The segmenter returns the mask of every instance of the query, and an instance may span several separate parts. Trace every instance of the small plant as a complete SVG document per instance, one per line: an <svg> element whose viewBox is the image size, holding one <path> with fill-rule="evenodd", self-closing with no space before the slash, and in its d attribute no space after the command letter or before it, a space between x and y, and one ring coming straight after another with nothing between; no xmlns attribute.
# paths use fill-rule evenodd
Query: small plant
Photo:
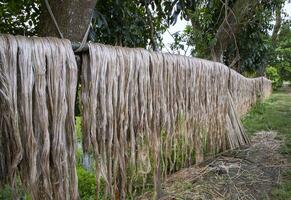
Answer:
<svg viewBox="0 0 291 200"><path fill-rule="evenodd" d="M75 121L76 124L75 129L76 127L76 132L78 144L79 143L83 142L82 141L82 135L81 124L82 118L78 116L76 118L75 116L76 123Z"/></svg>
<svg viewBox="0 0 291 200"><path fill-rule="evenodd" d="M273 88L276 89L282 86L283 85L283 81L280 76L278 71L277 68L271 66L266 69L266 74L268 78L272 81Z"/></svg>
<svg viewBox="0 0 291 200"><path fill-rule="evenodd" d="M30 198L28 194L26 192L23 186L20 181L19 176L17 179L17 183L16 188L13 192L13 188L12 187L8 185L4 185L0 187L0 200L16 199L15 198L22 200L22 199L29 200L30 200Z"/></svg>
<svg viewBox="0 0 291 200"><path fill-rule="evenodd" d="M89 171L87 171L83 168L82 167L78 167L77 169L78 179L78 184L80 199L85 200L92 200L96 199L96 178L94 174Z"/></svg>
<svg viewBox="0 0 291 200"><path fill-rule="evenodd" d="M13 195L12 188L7 185L6 185L1 189L0 190L0 200L11 199L13 198Z"/></svg>

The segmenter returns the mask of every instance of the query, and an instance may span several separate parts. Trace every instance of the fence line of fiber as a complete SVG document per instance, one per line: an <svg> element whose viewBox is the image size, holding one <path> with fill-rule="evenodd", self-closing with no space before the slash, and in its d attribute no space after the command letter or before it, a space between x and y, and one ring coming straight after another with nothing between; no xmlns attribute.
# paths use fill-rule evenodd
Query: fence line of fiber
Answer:
<svg viewBox="0 0 291 200"><path fill-rule="evenodd" d="M222 64L188 57L147 51L143 49L134 49L93 44L89 44L89 52L82 54L81 79L81 89L83 149L85 155L92 153L95 159L97 189L110 199L132 198L144 191L153 189L155 198L160 190L161 181L168 175L180 169L202 161L224 150L241 146L249 143L239 119L259 99L263 99L271 95L271 82L264 78L248 79ZM0 44L0 185L7 183L15 187L18 176L33 199L78 199L75 153L76 142L74 116L77 81L77 67L70 41L53 38L28 38L20 36L0 35Z"/></svg>
<svg viewBox="0 0 291 200"><path fill-rule="evenodd" d="M251 107L253 105L258 101L256 100L263 100L269 96L271 96L270 95L272 91L271 81L265 78L266 77L251 78L247 78L243 76L235 71L231 69L230 76L230 82L229 87L232 94L232 97L234 101L236 109L240 116L246 113Z"/></svg>
<svg viewBox="0 0 291 200"><path fill-rule="evenodd" d="M258 99L269 95L271 88L271 82L263 78L248 79L222 64L209 61L182 56L152 52L141 49L134 49L94 44L89 44L89 53L83 54L82 79L83 129L83 148L85 152L89 150L91 144L95 156L97 181L98 185L104 180L106 193L113 200L118 192L124 198L146 190L152 187L158 193L160 180L175 171L201 161L206 157L231 148L236 148L249 142L238 117L247 111ZM152 180L153 184L148 186L148 180Z"/></svg>

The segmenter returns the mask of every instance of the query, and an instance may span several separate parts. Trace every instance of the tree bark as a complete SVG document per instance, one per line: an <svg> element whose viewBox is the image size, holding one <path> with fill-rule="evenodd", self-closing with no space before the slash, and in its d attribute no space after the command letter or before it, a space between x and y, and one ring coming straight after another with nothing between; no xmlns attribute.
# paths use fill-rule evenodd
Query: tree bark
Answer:
<svg viewBox="0 0 291 200"><path fill-rule="evenodd" d="M97 0L48 0L49 3L60 30L65 38L75 42L81 42L86 32L91 19L92 13L95 6ZM56 27L49 13L45 3L43 1L42 5L42 9L41 13L40 18L41 27L39 32L41 36L47 36L60 37Z"/></svg>

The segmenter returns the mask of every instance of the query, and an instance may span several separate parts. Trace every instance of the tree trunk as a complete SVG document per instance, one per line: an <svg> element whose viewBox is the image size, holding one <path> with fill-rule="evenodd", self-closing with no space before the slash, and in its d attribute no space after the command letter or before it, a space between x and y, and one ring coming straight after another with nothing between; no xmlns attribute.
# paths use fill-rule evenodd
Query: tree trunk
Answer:
<svg viewBox="0 0 291 200"><path fill-rule="evenodd" d="M281 15L281 9L280 7L276 9L275 15L276 15L274 28L272 34L272 36L271 36L273 44L275 44L275 43L277 39L278 33L281 27L282 18Z"/></svg>
<svg viewBox="0 0 291 200"><path fill-rule="evenodd" d="M81 42L86 32L91 19L92 13L94 8L96 4L96 0L48 0L50 6L54 16L56 20L60 30L65 38L75 42ZM56 27L49 13L45 3L43 1L42 6L42 11L40 17L41 26L39 32L41 36L49 36L60 37Z"/></svg>
<svg viewBox="0 0 291 200"><path fill-rule="evenodd" d="M210 47L211 51L211 56L213 61L222 62L223 64L223 53L227 48L230 44L236 42L236 37L239 32L241 27L243 24L242 22L245 17L245 16L250 14L250 10L256 5L257 1L255 0L237 0L231 9L229 6L228 8L227 1L224 2L226 2L224 6L225 6L226 12L225 17L218 29L215 36L216 42L213 46Z"/></svg>

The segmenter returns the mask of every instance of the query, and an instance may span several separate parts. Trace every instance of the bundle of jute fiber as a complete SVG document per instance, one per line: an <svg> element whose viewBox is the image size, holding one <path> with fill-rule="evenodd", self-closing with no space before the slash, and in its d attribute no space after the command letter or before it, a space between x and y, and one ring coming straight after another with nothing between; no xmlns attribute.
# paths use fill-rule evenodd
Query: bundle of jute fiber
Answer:
<svg viewBox="0 0 291 200"><path fill-rule="evenodd" d="M1 184L9 184L14 187L18 178L29 193L32 199L78 199L77 180L75 161L75 137L74 112L77 78L77 68L70 41L53 38L38 38L34 37L30 38L20 36L0 35L0 104L1 108L0 117L0 178Z"/></svg>
<svg viewBox="0 0 291 200"><path fill-rule="evenodd" d="M271 81L263 77L253 78L247 78L243 76L235 71L231 69L230 70L230 81L229 88L230 92L232 95L235 106L239 116L241 116L248 112L253 105L259 100L263 100L269 96L271 95L272 89Z"/></svg>
<svg viewBox="0 0 291 200"><path fill-rule="evenodd" d="M237 112L241 115L245 114L255 102L256 102L258 93L257 89L259 85L259 80L261 79L252 79L246 78L239 74L233 70L231 70L230 81L230 86L229 84L230 91L233 97L233 99Z"/></svg>
<svg viewBox="0 0 291 200"><path fill-rule="evenodd" d="M205 60L181 56L151 52L141 49L133 49L94 44L89 44L89 54L83 54L82 75L82 94L83 116L82 122L83 142L83 150L86 155L92 146L95 157L97 191L112 199L127 198L131 197L153 186L155 198L160 188L160 181L168 175L184 167L201 162L204 158L225 150L247 144L249 140L245 134L237 112L237 105L248 105L255 100L253 95L256 81L252 79L248 79L231 71L225 65ZM237 98L235 103L233 97L236 90L244 93L243 99ZM245 84L248 86L241 88L239 84ZM100 187L103 183L105 184L105 188Z"/></svg>
<svg viewBox="0 0 291 200"><path fill-rule="evenodd" d="M262 77L262 91L263 99L265 99L269 97L272 93L272 81L264 77Z"/></svg>

